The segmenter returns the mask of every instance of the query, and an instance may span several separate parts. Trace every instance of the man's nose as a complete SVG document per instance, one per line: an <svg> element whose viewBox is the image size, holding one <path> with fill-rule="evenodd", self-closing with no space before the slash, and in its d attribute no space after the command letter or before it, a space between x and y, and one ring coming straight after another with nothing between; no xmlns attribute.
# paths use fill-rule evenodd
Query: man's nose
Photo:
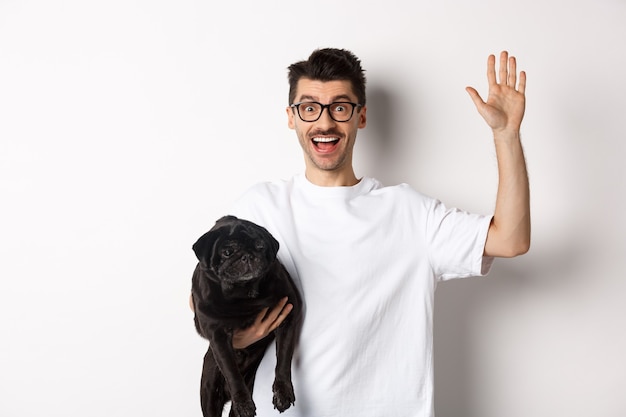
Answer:
<svg viewBox="0 0 626 417"><path fill-rule="evenodd" d="M317 123L322 126L331 126L336 124L336 121L331 117L330 113L330 109L327 107L322 109L322 112L319 119L318 119Z"/></svg>

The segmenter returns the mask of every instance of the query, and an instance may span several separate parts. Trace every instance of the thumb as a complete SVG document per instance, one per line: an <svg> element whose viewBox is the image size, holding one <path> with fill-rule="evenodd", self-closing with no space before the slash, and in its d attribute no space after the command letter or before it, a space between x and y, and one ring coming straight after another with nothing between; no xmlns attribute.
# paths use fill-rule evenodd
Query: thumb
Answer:
<svg viewBox="0 0 626 417"><path fill-rule="evenodd" d="M481 97L477 91L477 90L472 87L467 86L469 87L466 87L466 90L470 96L476 107L479 109L485 104Z"/></svg>

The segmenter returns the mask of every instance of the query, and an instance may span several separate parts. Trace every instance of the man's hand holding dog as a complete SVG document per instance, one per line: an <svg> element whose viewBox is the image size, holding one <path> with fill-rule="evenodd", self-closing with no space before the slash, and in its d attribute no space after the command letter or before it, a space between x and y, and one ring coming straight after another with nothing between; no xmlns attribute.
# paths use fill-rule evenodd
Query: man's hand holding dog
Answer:
<svg viewBox="0 0 626 417"><path fill-rule="evenodd" d="M289 298L285 297L274 307L268 311L268 308L263 309L257 316L253 325L245 329L238 329L233 332L233 347L236 349L243 349L264 338L270 334L274 330L279 327L291 311L293 309L293 305L287 302ZM194 311L193 301L191 295L189 301L191 310Z"/></svg>

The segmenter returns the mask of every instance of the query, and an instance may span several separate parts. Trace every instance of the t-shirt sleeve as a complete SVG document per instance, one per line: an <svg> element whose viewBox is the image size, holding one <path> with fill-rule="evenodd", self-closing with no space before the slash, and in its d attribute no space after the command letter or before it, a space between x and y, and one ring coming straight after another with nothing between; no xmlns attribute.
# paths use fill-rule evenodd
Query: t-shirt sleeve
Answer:
<svg viewBox="0 0 626 417"><path fill-rule="evenodd" d="M467 212L454 208L448 209L439 200L433 200L428 216L426 235L429 258L432 268L439 280L443 280L486 275L489 271L494 258L484 256L484 248L492 216L486 216Z"/></svg>
<svg viewBox="0 0 626 417"><path fill-rule="evenodd" d="M244 192L231 206L228 213L242 219L247 220L266 228L272 235L280 241L280 234L279 229L281 213L284 209L285 205L281 203L281 197L283 194L274 183L262 182L254 185Z"/></svg>
<svg viewBox="0 0 626 417"><path fill-rule="evenodd" d="M264 184L257 184L248 189L241 195L235 201L231 206L228 213L242 219L244 219L258 224L262 223L260 206L262 206L267 197L263 195Z"/></svg>

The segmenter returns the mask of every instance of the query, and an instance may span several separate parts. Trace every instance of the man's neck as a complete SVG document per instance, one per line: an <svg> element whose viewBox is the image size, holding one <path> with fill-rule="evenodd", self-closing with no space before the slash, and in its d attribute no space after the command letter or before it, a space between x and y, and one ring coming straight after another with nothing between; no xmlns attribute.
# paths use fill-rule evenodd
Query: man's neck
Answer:
<svg viewBox="0 0 626 417"><path fill-rule="evenodd" d="M307 170L305 173L306 178L312 183L318 186L327 187L332 187L351 186L356 185L359 181L352 170L344 172L326 171L315 171Z"/></svg>

